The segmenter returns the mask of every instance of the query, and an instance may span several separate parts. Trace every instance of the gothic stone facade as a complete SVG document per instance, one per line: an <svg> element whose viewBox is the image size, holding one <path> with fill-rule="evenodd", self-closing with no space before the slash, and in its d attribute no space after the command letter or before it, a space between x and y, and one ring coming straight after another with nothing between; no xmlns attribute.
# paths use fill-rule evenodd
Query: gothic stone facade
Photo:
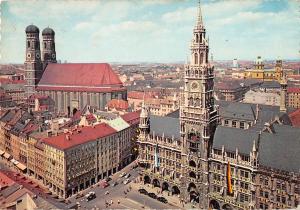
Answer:
<svg viewBox="0 0 300 210"><path fill-rule="evenodd" d="M172 195L178 196L181 201L190 202L201 208L231 209L282 208L296 208L299 201L299 150L300 141L296 137L300 132L291 126L286 113L287 109L282 103L280 107L271 108L265 105L262 109L254 105L232 103L233 111L228 105L222 110L222 125L217 126L219 119L219 107L214 105L213 94L213 68L208 61L208 43L202 21L200 9L191 46L191 63L185 66L184 89L181 99L181 104L178 116L171 114L165 117L150 115L148 108L143 105L140 117L140 134L138 139L139 151L138 161L141 168L141 176L145 184L149 183L164 190L170 191ZM239 122L239 126L228 126L228 118L235 122ZM284 146L289 148L288 154L281 150ZM269 123L263 124L272 119L276 119ZM285 95L284 86L281 95Z"/></svg>
<svg viewBox="0 0 300 210"><path fill-rule="evenodd" d="M161 189L171 189L174 194L180 194L182 200L194 201L202 208L208 208L207 198L209 189L208 159L214 131L216 127L218 119L218 112L213 100L214 74L214 69L208 61L209 51L208 41L202 19L200 4L197 21L193 31L193 38L191 42L191 63L185 66L184 89L181 99L180 112L180 121L168 117L164 118L151 117L149 126L148 111L144 106L141 114L140 135L139 141L140 147L140 154L139 161L144 168L143 173L145 174L144 181L149 183L150 179L154 185L163 187Z"/></svg>

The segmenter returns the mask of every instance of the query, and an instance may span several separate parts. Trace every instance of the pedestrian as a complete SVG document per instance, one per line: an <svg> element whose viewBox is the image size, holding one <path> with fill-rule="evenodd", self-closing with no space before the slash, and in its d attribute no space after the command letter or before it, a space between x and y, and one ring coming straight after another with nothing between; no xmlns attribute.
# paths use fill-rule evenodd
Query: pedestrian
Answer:
<svg viewBox="0 0 300 210"><path fill-rule="evenodd" d="M119 203L117 204L120 204L120 200L116 201Z"/></svg>
<svg viewBox="0 0 300 210"><path fill-rule="evenodd" d="M113 204L113 200L111 198L111 206Z"/></svg>

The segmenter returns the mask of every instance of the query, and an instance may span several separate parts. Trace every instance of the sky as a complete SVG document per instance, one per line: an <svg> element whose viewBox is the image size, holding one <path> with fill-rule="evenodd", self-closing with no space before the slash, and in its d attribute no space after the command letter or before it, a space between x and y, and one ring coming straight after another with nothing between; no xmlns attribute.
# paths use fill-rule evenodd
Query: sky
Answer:
<svg viewBox="0 0 300 210"><path fill-rule="evenodd" d="M24 63L25 57L25 29L27 25L33 24L39 27L40 31L48 26L54 29L55 33L57 59L64 61L85 63L90 62L181 62L186 61L190 53L189 46L192 36L192 31L196 21L198 0L73 0L15 0L1 1L1 44L0 49L1 56L0 63ZM201 5L204 23L209 37L210 49L214 60L231 60L235 58L242 60L254 60L259 55L266 59L300 59L300 0L228 0L222 1L202 0Z"/></svg>

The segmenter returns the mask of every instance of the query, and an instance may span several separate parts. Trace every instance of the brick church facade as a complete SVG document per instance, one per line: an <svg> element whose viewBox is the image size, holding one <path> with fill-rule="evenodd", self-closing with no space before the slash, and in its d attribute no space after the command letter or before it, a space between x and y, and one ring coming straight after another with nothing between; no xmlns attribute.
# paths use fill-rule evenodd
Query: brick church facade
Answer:
<svg viewBox="0 0 300 210"><path fill-rule="evenodd" d="M127 91L118 77L109 64L105 63L71 63L61 64L56 62L55 39L55 32L50 28L45 28L42 32L42 45L40 45L39 34L39 28L33 25L28 25L25 30L26 34L26 54L25 67L26 93L27 97L35 93L50 96L55 103L55 113L64 113L70 115L74 114L78 110L83 109L87 104L97 109L104 110L107 102L113 99L127 99Z"/></svg>

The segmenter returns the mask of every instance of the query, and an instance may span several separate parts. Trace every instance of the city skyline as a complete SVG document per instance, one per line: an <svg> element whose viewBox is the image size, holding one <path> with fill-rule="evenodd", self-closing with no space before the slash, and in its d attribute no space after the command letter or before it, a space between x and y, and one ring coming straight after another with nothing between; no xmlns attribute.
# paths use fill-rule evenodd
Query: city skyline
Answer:
<svg viewBox="0 0 300 210"><path fill-rule="evenodd" d="M189 46L192 35L191 31L196 20L196 15L197 6L196 1L175 1L170 0L158 1L126 1L87 1L68 1L63 3L39 1L29 1L25 3L20 1L7 1L1 3L2 17L2 32L1 63L23 63L25 59L25 27L33 22L41 31L48 26L54 29L56 43L57 59L70 62L177 62L187 60ZM202 1L202 12L210 42L210 50L215 60L230 60L234 58L241 60L255 60L258 55L266 59L299 59L299 43L298 38L300 34L297 25L298 18L297 13L298 1Z"/></svg>

